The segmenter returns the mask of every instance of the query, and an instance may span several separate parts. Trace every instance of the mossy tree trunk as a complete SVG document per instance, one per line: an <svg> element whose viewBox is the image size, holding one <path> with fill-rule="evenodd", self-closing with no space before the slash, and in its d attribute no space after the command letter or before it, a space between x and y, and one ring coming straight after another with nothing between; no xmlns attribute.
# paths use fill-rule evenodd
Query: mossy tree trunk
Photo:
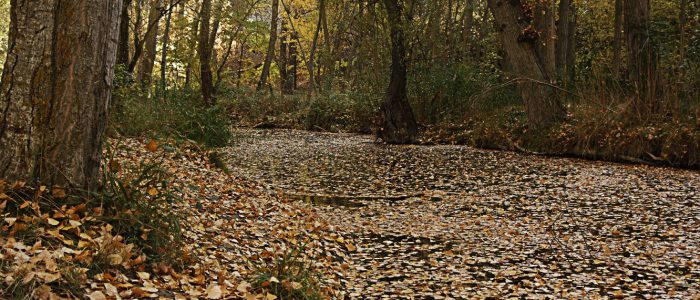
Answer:
<svg viewBox="0 0 700 300"><path fill-rule="evenodd" d="M110 101L122 0L44 0L38 1L16 0L11 3L11 16L8 53L2 76L0 96L0 178L12 181L17 180L48 185L58 185L94 191L98 184L102 139L105 130Z"/></svg>

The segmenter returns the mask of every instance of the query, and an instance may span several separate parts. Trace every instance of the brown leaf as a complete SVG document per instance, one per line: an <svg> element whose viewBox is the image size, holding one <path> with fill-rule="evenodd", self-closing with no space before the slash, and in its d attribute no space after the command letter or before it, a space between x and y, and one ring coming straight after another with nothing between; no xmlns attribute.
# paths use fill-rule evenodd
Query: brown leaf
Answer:
<svg viewBox="0 0 700 300"><path fill-rule="evenodd" d="M147 144L145 148L149 151L151 152L155 152L158 148L158 146L155 140L150 140L148 144Z"/></svg>
<svg viewBox="0 0 700 300"><path fill-rule="evenodd" d="M66 197L66 194L65 189L58 187L56 187L52 189L51 192L52 197L58 199L62 199Z"/></svg>

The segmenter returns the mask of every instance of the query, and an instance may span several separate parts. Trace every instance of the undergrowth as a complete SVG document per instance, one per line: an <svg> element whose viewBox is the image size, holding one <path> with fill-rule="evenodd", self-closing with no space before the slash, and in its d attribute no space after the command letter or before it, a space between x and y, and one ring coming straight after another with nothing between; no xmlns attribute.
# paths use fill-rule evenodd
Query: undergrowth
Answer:
<svg viewBox="0 0 700 300"><path fill-rule="evenodd" d="M163 137L170 137L191 140L209 147L221 147L227 145L230 138L229 120L224 109L220 106L205 107L198 92L188 89L169 90L164 97L160 95L153 95L129 81L127 75L122 75L117 79L117 87L113 93L114 98L110 122L111 130L127 136L148 137L158 138Z"/></svg>
<svg viewBox="0 0 700 300"><path fill-rule="evenodd" d="M175 206L180 200L168 174L161 166L158 158L144 160L132 166L120 166L114 159L114 148L109 148L106 162L103 168L102 189L98 192L89 193L79 190L71 190L60 187L31 186L23 182L8 183L0 180L0 270L0 294L10 299L49 299L58 295L71 298L81 298L86 281L96 275L115 276L120 273L125 274L156 265L161 269L179 269L185 262L184 246L182 234L182 221Z"/></svg>
<svg viewBox="0 0 700 300"><path fill-rule="evenodd" d="M251 278L252 286L256 291L270 293L278 297L278 299L290 299L319 300L329 298L324 293L320 285L320 275L311 268L310 261L303 256L305 245L289 245L286 249L280 250L274 252L266 251L250 260L254 273L253 277Z"/></svg>

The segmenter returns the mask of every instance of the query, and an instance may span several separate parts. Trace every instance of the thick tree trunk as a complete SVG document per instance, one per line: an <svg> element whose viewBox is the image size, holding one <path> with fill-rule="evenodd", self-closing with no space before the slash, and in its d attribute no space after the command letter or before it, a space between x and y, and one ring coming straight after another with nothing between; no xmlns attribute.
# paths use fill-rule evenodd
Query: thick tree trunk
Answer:
<svg viewBox="0 0 700 300"><path fill-rule="evenodd" d="M560 120L566 115L555 89L549 86L552 74L548 72L547 66L543 63L546 59L541 57L537 47L541 42L538 32L534 31L529 23L529 17L525 15L522 5L520 1L502 0L488 0L488 5L492 12L501 37L508 63L514 73L521 81L519 85L527 113L530 126L534 128L545 127Z"/></svg>
<svg viewBox="0 0 700 300"><path fill-rule="evenodd" d="M266 55L263 67L261 76L257 86L257 90L260 91L268 86L268 80L270 68L274 54L275 50L275 46L277 39L277 27L279 11L279 0L272 0L271 20L269 41Z"/></svg>
<svg viewBox="0 0 700 300"><path fill-rule="evenodd" d="M118 31L122 0L90 0L78 1L44 0L40 1L12 0L8 56L3 70L0 96L0 177L10 181L19 180L46 185L58 185L92 191L97 188L103 135L105 131L116 57Z"/></svg>
<svg viewBox="0 0 700 300"><path fill-rule="evenodd" d="M118 41L117 56L116 65L128 66L129 62L129 24L130 20L129 13L129 8L132 0L124 0L123 3L120 16L119 35Z"/></svg>
<svg viewBox="0 0 700 300"><path fill-rule="evenodd" d="M556 54L556 73L558 81L564 81L567 71L567 58L569 51L569 32L571 4L571 0L561 0L559 4L559 18L557 24Z"/></svg>
<svg viewBox="0 0 700 300"><path fill-rule="evenodd" d="M205 106L209 106L213 104L212 94L213 86L211 67L211 55L209 22L211 17L211 0L203 0L200 13L200 31L198 49L200 64L200 69L201 91Z"/></svg>
<svg viewBox="0 0 700 300"><path fill-rule="evenodd" d="M615 0L615 8L614 29L613 52L613 76L617 79L619 79L621 60L622 31L623 29L623 0Z"/></svg>
<svg viewBox="0 0 700 300"><path fill-rule="evenodd" d="M406 44L402 16L403 13L398 0L384 0L384 2L387 12L390 29L391 45L391 74L390 81L386 98L380 108L380 128L377 135L384 141L388 143L411 143L416 141L418 132L416 120L407 98L407 61Z"/></svg>
<svg viewBox="0 0 700 300"><path fill-rule="evenodd" d="M647 116L660 112L660 106L656 81L656 56L653 44L650 37L650 13L649 0L626 0L624 7L625 31L627 39L627 44L628 73L632 83L634 84L638 94L636 106L640 116Z"/></svg>
<svg viewBox="0 0 700 300"><path fill-rule="evenodd" d="M536 2L533 22L539 36L536 50L538 51L538 55L542 60L542 64L545 68L548 74L555 74L556 66L556 49L555 45L556 37L556 33L554 19L554 11L550 0ZM550 80L554 80L556 78L550 78Z"/></svg>
<svg viewBox="0 0 700 300"><path fill-rule="evenodd" d="M148 88L151 82L151 78L157 53L156 52L158 29L158 23L161 17L162 4L162 0L152 0L150 3L148 22L149 29L146 34L144 41L145 45L145 51L140 63L137 75L137 79L141 84L143 89Z"/></svg>

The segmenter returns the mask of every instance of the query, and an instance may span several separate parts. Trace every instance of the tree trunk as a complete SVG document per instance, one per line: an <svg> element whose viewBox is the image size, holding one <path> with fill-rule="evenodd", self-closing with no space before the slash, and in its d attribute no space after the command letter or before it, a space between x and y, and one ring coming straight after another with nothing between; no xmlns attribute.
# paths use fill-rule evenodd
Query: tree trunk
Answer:
<svg viewBox="0 0 700 300"><path fill-rule="evenodd" d="M474 12L474 0L465 0L465 6L462 18L462 47L467 50L465 51L469 56L473 57L475 53L474 48L473 42Z"/></svg>
<svg viewBox="0 0 700 300"><path fill-rule="evenodd" d="M128 66L129 62L129 24L130 20L129 13L129 8L132 0L124 0L123 3L120 16L119 35L118 41L117 56L116 65Z"/></svg>
<svg viewBox="0 0 700 300"><path fill-rule="evenodd" d="M200 23L200 18L194 18L191 29L191 38L188 43L189 49L188 54L189 52L190 56L185 69L185 83L184 85L186 89L190 89L192 73L192 60L194 60L194 54L193 54L196 50L199 38ZM200 7L196 7L193 11L200 11ZM196 2L195 5L196 6L199 2Z"/></svg>
<svg viewBox="0 0 700 300"><path fill-rule="evenodd" d="M274 56L275 46L277 38L277 28L278 18L279 0L272 0L272 4L270 34L268 46L266 55L263 67L261 76L257 86L257 90L260 91L264 88L268 86L268 80L271 63Z"/></svg>
<svg viewBox="0 0 700 300"><path fill-rule="evenodd" d="M165 99L167 90L167 80L166 76L167 66L167 56L169 44L170 34L171 21L172 17L172 11L168 11L166 21L164 32L162 40L162 47L160 72L161 90L162 98Z"/></svg>
<svg viewBox="0 0 700 300"><path fill-rule="evenodd" d="M161 0L151 0L148 19L148 27L153 27L148 29L144 40L145 46L145 51L138 69L137 79L145 90L151 84L151 78L154 66L155 59L157 54L156 50L158 30L158 23L161 17L161 13L162 5Z"/></svg>
<svg viewBox="0 0 700 300"><path fill-rule="evenodd" d="M576 32L578 17L576 7L572 4L570 11L571 16L569 21L568 30L569 32L567 36L568 41L567 44L567 52L564 71L566 72L564 74L568 79L565 83L566 87L574 86L576 77Z"/></svg>
<svg viewBox="0 0 700 300"><path fill-rule="evenodd" d="M623 17L623 0L615 0L615 10L614 29L613 52L613 76L617 79L619 79L620 70L621 62L621 49L622 39Z"/></svg>
<svg viewBox="0 0 700 300"><path fill-rule="evenodd" d="M679 30L680 34L679 47L679 60L680 64L684 64L686 53L685 55L686 49L686 35L685 30L686 32L687 14L687 4L688 6L687 0L681 0L679 11Z"/></svg>
<svg viewBox="0 0 700 300"><path fill-rule="evenodd" d="M292 94L293 90L288 74L289 67L288 66L288 52L287 50L290 44L289 34L288 31L288 27L284 18L282 18L281 23L281 32L279 38L279 51L278 60L281 83L281 89L284 94Z"/></svg>
<svg viewBox="0 0 700 300"><path fill-rule="evenodd" d="M203 0L200 13L200 30L198 50L200 62L200 69L201 91L205 106L209 106L213 104L212 96L213 84L212 80L211 63L210 32L209 28L211 16L211 0Z"/></svg>
<svg viewBox="0 0 700 300"><path fill-rule="evenodd" d="M314 33L310 50L309 61L309 84L310 92L314 91L317 83L314 74L315 65L315 61L316 57L315 57L318 44L318 39L319 39L322 20L321 16L322 10L322 5L323 0L319 0L318 8L319 10L319 16Z"/></svg>
<svg viewBox="0 0 700 300"><path fill-rule="evenodd" d="M76 1L44 0L40 1L12 0L8 55L1 79L0 103L0 177L10 181L18 180L50 186L57 185L89 191L95 191L98 184L102 139L106 126L108 110L110 102L122 0L92 0Z"/></svg>
<svg viewBox="0 0 700 300"><path fill-rule="evenodd" d="M384 141L388 143L411 143L416 141L418 132L417 125L414 115L407 98L407 61L406 44L402 16L403 12L398 0L384 0L389 22L391 42L391 74L390 81L386 98L380 108L380 128L377 135Z"/></svg>
<svg viewBox="0 0 700 300"><path fill-rule="evenodd" d="M291 73L287 75L291 81L289 90L293 91L297 89L298 61L299 63L298 56L299 38L296 32L293 32L290 40L289 49L289 58L288 60L291 66Z"/></svg>
<svg viewBox="0 0 700 300"><path fill-rule="evenodd" d="M636 107L640 116L647 116L659 112L660 107L657 95L656 75L656 55L654 50L653 43L650 38L650 13L649 0L626 0L624 7L625 30L627 38L627 46L628 72L630 79L634 84L638 94Z"/></svg>
<svg viewBox="0 0 700 300"><path fill-rule="evenodd" d="M569 52L569 34L570 16L571 0L561 0L559 6L559 17L557 25L556 50L556 73L558 81L564 81L567 71L567 56Z"/></svg>
<svg viewBox="0 0 700 300"><path fill-rule="evenodd" d="M513 72L520 80L519 86L528 116L528 121L531 127L536 128L545 127L562 119L566 114L557 94L556 90L549 86L551 76L537 48L540 42L539 34L533 30L520 1L504 0L488 0L488 5L493 14L506 54L507 61Z"/></svg>
<svg viewBox="0 0 700 300"><path fill-rule="evenodd" d="M535 5L533 24L539 36L536 49L539 52L538 55L542 60L542 64L545 68L548 74L555 74L556 67L555 64L556 63L555 34L554 13L551 2L552 1L547 0L543 1L537 1ZM551 81L556 78L550 78Z"/></svg>

